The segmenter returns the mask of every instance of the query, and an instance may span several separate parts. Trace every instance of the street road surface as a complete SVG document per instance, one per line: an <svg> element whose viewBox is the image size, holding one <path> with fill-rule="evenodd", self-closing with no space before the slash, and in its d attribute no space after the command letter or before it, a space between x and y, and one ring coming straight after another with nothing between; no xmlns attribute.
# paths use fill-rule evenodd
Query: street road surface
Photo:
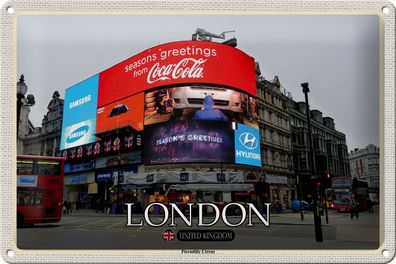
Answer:
<svg viewBox="0 0 396 264"><path fill-rule="evenodd" d="M305 212L305 221L301 221L299 213L270 214L270 227L260 224L259 219L254 219L255 227L246 227L246 224L235 228L225 226L221 219L215 226L208 228L199 228L206 230L210 229L233 230L236 234L234 241L224 242L204 242L178 241L176 237L173 241L165 241L162 237L162 233L168 229L173 230L176 236L177 231L189 229L196 229L197 218L193 218L193 228L186 228L181 219L176 217L177 228L166 225L162 227L151 227L146 224L142 227L126 227L126 215L108 215L86 210L81 210L70 215L63 216L61 222L54 224L43 224L17 229L17 246L21 249L377 249L379 245L379 220L378 207L374 207L375 214L370 214L366 211L360 213L359 218L351 220L349 214L329 211L329 225L325 221L325 217L322 217L322 226L324 242L316 243L312 212ZM133 222L139 222L142 216L134 215Z"/></svg>

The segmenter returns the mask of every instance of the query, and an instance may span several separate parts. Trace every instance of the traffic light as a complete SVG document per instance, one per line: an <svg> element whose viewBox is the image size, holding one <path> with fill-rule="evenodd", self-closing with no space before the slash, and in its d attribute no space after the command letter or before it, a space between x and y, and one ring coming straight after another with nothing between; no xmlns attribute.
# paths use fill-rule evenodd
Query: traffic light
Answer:
<svg viewBox="0 0 396 264"><path fill-rule="evenodd" d="M323 179L323 184L325 188L331 188L332 182L332 177L329 171L325 171Z"/></svg>

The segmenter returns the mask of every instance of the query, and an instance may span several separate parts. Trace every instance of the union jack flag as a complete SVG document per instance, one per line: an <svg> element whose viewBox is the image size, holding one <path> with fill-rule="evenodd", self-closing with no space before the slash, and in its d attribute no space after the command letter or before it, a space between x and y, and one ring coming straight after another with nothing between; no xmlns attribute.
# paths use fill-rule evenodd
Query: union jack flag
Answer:
<svg viewBox="0 0 396 264"><path fill-rule="evenodd" d="M170 241L174 240L175 236L173 231L169 230L165 230L167 231L164 231L162 236L165 241Z"/></svg>

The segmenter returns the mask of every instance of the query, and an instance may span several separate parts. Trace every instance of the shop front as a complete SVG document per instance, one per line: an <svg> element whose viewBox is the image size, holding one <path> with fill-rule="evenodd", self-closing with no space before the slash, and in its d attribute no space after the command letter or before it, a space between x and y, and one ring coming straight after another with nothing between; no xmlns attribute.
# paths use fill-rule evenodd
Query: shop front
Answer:
<svg viewBox="0 0 396 264"><path fill-rule="evenodd" d="M85 208L92 208L93 204L93 199L97 192L97 186L95 182L95 172L91 171L92 172L84 172L76 173L65 175L64 180L64 192L63 197L64 201L70 201L72 204L72 208L76 209Z"/></svg>
<svg viewBox="0 0 396 264"><path fill-rule="evenodd" d="M122 208L126 202L134 202L135 200L131 198L135 192L131 192L129 188L124 188L123 186L125 182L124 179L127 175L137 173L138 168L137 164L141 162L141 151L134 151L132 152L124 153L117 155L111 155L103 157L98 157L95 164L96 172L96 182L98 185L97 203L101 203L97 206L103 206L106 208L110 208L110 212L114 213L117 209L115 208Z"/></svg>
<svg viewBox="0 0 396 264"><path fill-rule="evenodd" d="M101 202L103 200L103 204L107 205L109 202L110 195L111 193L114 180L113 179L114 169L102 168L104 169L100 169L95 172L95 181L97 184L98 188L97 197L97 202L99 198Z"/></svg>
<svg viewBox="0 0 396 264"><path fill-rule="evenodd" d="M287 208L290 208L291 198L292 198L291 194L291 190L289 186L288 185L288 179L286 176L270 175L266 175L265 178L265 182L268 184L269 188L269 197L271 204L272 202L273 207L277 212L281 212L283 210Z"/></svg>

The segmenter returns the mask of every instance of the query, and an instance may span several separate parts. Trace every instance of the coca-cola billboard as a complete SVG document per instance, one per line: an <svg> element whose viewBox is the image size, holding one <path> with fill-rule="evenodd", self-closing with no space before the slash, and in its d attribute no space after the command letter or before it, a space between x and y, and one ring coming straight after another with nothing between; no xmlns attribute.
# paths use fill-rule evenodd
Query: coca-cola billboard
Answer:
<svg viewBox="0 0 396 264"><path fill-rule="evenodd" d="M181 41L161 45L151 48L116 65L100 73L99 80L99 85L98 106L102 106L126 97L152 88L173 85L206 84L236 88L254 96L256 95L255 65L253 58L238 49L219 43L199 41Z"/></svg>

